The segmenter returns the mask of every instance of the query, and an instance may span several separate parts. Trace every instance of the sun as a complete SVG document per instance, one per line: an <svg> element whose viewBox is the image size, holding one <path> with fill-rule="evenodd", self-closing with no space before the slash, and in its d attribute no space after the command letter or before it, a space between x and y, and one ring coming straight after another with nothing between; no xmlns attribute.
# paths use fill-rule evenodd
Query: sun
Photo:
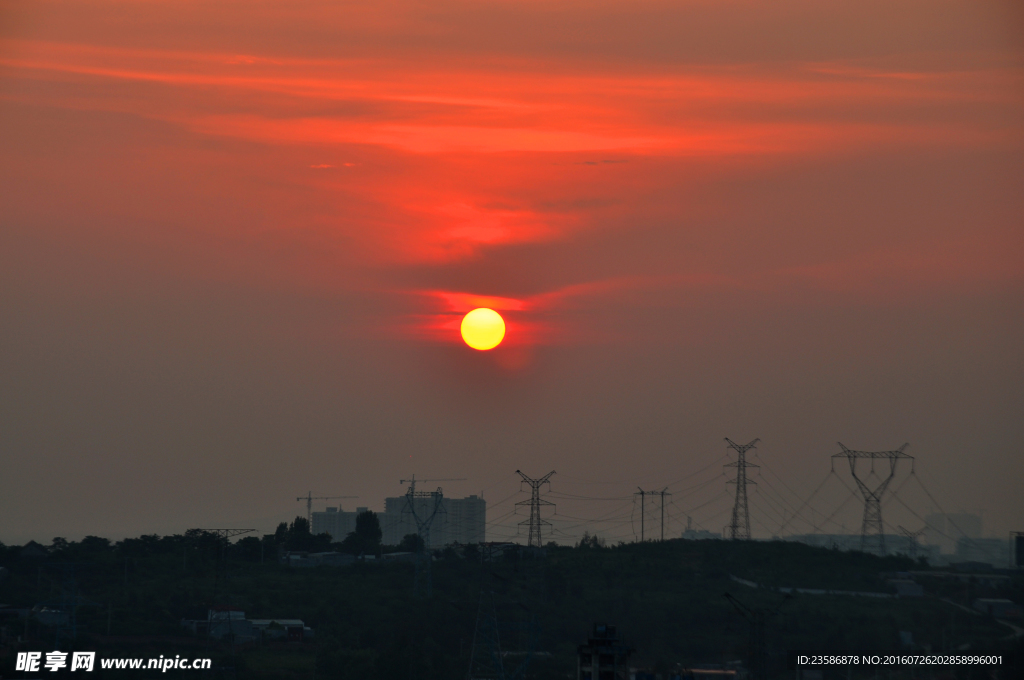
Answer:
<svg viewBox="0 0 1024 680"><path fill-rule="evenodd" d="M502 317L492 309L486 308L477 308L466 314L461 323L461 334L467 345L476 350L488 350L492 349L501 343L504 337L506 328Z"/></svg>

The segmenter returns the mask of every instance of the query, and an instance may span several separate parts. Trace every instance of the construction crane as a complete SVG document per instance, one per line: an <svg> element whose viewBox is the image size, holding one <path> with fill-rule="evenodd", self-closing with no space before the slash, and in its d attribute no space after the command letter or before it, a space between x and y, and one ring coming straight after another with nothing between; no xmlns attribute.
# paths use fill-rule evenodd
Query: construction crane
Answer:
<svg viewBox="0 0 1024 680"><path fill-rule="evenodd" d="M358 498L358 496L344 496L322 497L311 497L311 491L304 497L299 497L295 500L300 501L305 500L307 503L307 520L312 532L311 512L312 514L312 501L315 500L342 499L349 499Z"/></svg>
<svg viewBox="0 0 1024 680"><path fill-rule="evenodd" d="M456 478L434 479L423 479L417 480L413 474L412 478L407 480L400 480L400 484L410 484L409 493L415 496L415 486L417 482L437 482L460 481L466 481L466 478Z"/></svg>

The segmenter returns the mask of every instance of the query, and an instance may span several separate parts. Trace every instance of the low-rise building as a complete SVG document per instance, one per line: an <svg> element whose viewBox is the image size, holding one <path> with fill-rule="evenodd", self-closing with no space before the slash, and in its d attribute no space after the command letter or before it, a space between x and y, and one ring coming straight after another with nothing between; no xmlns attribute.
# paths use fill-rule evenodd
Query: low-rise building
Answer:
<svg viewBox="0 0 1024 680"><path fill-rule="evenodd" d="M233 607L223 606L208 610L206 619L182 619L182 626L199 636L223 640L231 640L237 643L253 642L257 640L282 640L300 642L313 637L313 630L297 619L246 619L244 611Z"/></svg>
<svg viewBox="0 0 1024 680"><path fill-rule="evenodd" d="M722 539L721 533L713 532L703 529L691 529L693 528L682 531L681 538L685 540L718 540Z"/></svg>
<svg viewBox="0 0 1024 680"><path fill-rule="evenodd" d="M910 571L914 578L919 580L932 579L943 581L955 581L966 584L976 584L991 588L999 588L1008 585L1011 577L1008 575L989 572L974 572L967 570L963 571Z"/></svg>
<svg viewBox="0 0 1024 680"><path fill-rule="evenodd" d="M635 650L619 641L615 626L604 624L595 624L591 635L586 644L578 646L578 665L577 680L630 680L630 672L629 659Z"/></svg>
<svg viewBox="0 0 1024 680"><path fill-rule="evenodd" d="M186 619L181 622L184 627L200 637L207 637L222 640L232 640L239 643L250 642L255 639L251 622L246 620L244 611L228 606L219 606L208 610L206 619Z"/></svg>
<svg viewBox="0 0 1024 680"><path fill-rule="evenodd" d="M964 537L957 540L954 558L955 562L975 562L986 563L993 566L1004 567L1008 565L1009 557L1009 544L1006 539L994 538L972 538Z"/></svg>
<svg viewBox="0 0 1024 680"><path fill-rule="evenodd" d="M291 642L303 642L313 637L313 630L298 619L252 619L251 623L255 632L264 640L283 640Z"/></svg>
<svg viewBox="0 0 1024 680"><path fill-rule="evenodd" d="M281 563L291 566L302 568L306 568L320 566L345 566L354 563L355 559L354 555L332 551L312 553L300 551L298 552L286 552L282 554L280 559Z"/></svg>
<svg viewBox="0 0 1024 680"><path fill-rule="evenodd" d="M996 598L976 598L973 603L973 608L978 611L985 613L996 618L1020 620L1023 616L1021 607L1008 599Z"/></svg>
<svg viewBox="0 0 1024 680"><path fill-rule="evenodd" d="M889 579L887 582L895 589L898 597L924 597L924 592L923 587L911 579Z"/></svg>

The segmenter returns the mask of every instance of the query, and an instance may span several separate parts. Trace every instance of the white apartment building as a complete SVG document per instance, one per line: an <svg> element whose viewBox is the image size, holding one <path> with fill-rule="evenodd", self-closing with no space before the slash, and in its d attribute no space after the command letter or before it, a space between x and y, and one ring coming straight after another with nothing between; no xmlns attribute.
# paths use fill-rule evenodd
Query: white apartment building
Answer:
<svg viewBox="0 0 1024 680"><path fill-rule="evenodd" d="M427 547L434 549L455 543L465 544L485 542L486 500L475 495L460 499L443 497L430 528ZM430 497L417 497L412 499L412 507L407 496L385 498L385 512L380 515L384 545L395 545L399 543L406 534L418 534L416 516L425 521L434 511L435 499Z"/></svg>
<svg viewBox="0 0 1024 680"><path fill-rule="evenodd" d="M342 511L340 507L327 507L325 512L313 512L311 531L314 535L325 533L329 534L335 542L339 542L344 540L348 534L355 530L356 520L357 515L369 509L365 507L359 507L353 512Z"/></svg>

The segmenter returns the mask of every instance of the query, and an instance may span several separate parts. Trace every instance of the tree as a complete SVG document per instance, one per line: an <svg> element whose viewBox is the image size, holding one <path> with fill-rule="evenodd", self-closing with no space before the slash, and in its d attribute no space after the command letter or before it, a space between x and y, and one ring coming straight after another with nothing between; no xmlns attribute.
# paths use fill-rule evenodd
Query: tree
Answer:
<svg viewBox="0 0 1024 680"><path fill-rule="evenodd" d="M288 534L288 524L285 522L281 522L276 529L274 535L274 541L279 544L283 544L287 542Z"/></svg>
<svg viewBox="0 0 1024 680"><path fill-rule="evenodd" d="M356 516L356 526L355 533L365 541L371 544L379 544L382 538L382 532L379 519L375 513L371 511L365 511Z"/></svg>
<svg viewBox="0 0 1024 680"><path fill-rule="evenodd" d="M298 515L288 528L286 542L288 551L310 551L313 537L310 531L310 526L308 520Z"/></svg>
<svg viewBox="0 0 1024 680"><path fill-rule="evenodd" d="M245 536L239 540L232 546L233 552L246 561L257 562L261 561L262 551L262 542L260 538L253 536Z"/></svg>
<svg viewBox="0 0 1024 680"><path fill-rule="evenodd" d="M425 546L423 539L417 534L407 534L402 539L398 546L398 552L413 552L417 553L422 551Z"/></svg>
<svg viewBox="0 0 1024 680"><path fill-rule="evenodd" d="M371 554L376 552L381 542L382 534L379 519L373 511L366 511L357 515L355 531L349 533L341 544L341 551L353 554Z"/></svg>
<svg viewBox="0 0 1024 680"><path fill-rule="evenodd" d="M314 536L311 532L308 520L298 515L287 529L286 536L286 550L291 551L316 552L325 552L331 549L331 540L329 535L325 533Z"/></svg>
<svg viewBox="0 0 1024 680"><path fill-rule="evenodd" d="M83 538L79 544L82 550L86 552L91 552L100 553L109 552L111 548L111 543L109 539L89 535Z"/></svg>

